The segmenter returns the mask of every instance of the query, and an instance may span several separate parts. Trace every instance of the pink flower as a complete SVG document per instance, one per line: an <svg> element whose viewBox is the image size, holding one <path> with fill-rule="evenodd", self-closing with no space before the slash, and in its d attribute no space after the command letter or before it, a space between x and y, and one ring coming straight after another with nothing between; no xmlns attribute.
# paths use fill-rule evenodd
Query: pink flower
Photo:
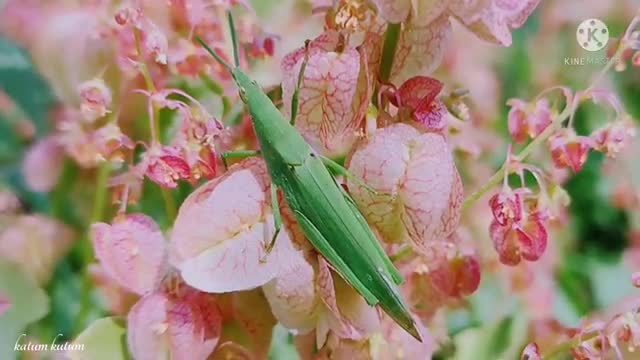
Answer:
<svg viewBox="0 0 640 360"><path fill-rule="evenodd" d="M0 292L0 317L10 309L12 305L11 300L8 296Z"/></svg>
<svg viewBox="0 0 640 360"><path fill-rule="evenodd" d="M148 150L142 163L145 170L145 175L161 186L168 188L176 188L179 180L191 179L191 170L180 149L174 146L162 146L155 144Z"/></svg>
<svg viewBox="0 0 640 360"><path fill-rule="evenodd" d="M106 302L108 311L116 315L126 315L131 307L139 300L139 295L128 290L110 276L102 264L91 264L89 267L89 271L92 280L103 296Z"/></svg>
<svg viewBox="0 0 640 360"><path fill-rule="evenodd" d="M519 221L522 219L524 203L523 202L524 195L530 193L529 189L523 188L514 191L509 188L496 194L488 201L493 214L495 221L499 224L504 226L510 223Z"/></svg>
<svg viewBox="0 0 640 360"><path fill-rule="evenodd" d="M579 172L587 161L588 152L594 146L593 142L590 138L576 135L574 129L563 129L549 139L549 145L552 158L556 167L561 168L569 167L575 172Z"/></svg>
<svg viewBox="0 0 640 360"><path fill-rule="evenodd" d="M448 112L445 105L440 101L436 100L443 87L443 83L436 79L423 76L416 76L407 80L399 87L397 92L400 102L399 107L408 109L413 120L420 124L426 131L441 132L446 126L446 116Z"/></svg>
<svg viewBox="0 0 640 360"><path fill-rule="evenodd" d="M157 224L149 217L143 214L127 214L115 218L111 225L104 223L96 223L91 226L91 235L96 255L108 275L126 289L134 293L143 295L155 289L165 274L166 266L165 240Z"/></svg>
<svg viewBox="0 0 640 360"><path fill-rule="evenodd" d="M506 194L494 196L490 201L494 214L494 219L490 226L490 235L502 263L508 265L517 265L523 259L530 261L537 261L547 248L548 233L546 226L547 215L545 210L539 209L535 199L527 199L528 203L524 203L515 195L509 189ZM510 197L514 196L515 201L505 208L497 204L500 198ZM500 209L507 209L507 217Z"/></svg>
<svg viewBox="0 0 640 360"><path fill-rule="evenodd" d="M354 48L342 49L345 39L336 31L329 31L321 35L309 44L309 58L299 94L299 108L296 120L296 126L308 142L317 150L329 156L344 156L357 139L358 133L366 112L372 86L362 54ZM301 48L285 56L281 65L284 77L282 86L285 116L290 116L291 103L300 68L305 57L305 49Z"/></svg>
<svg viewBox="0 0 640 360"><path fill-rule="evenodd" d="M122 133L122 131L116 123L112 121L97 129L91 134L97 150L103 159L104 159L118 163L124 162L125 158L125 149L132 150L134 147L134 143L129 137Z"/></svg>
<svg viewBox="0 0 640 360"><path fill-rule="evenodd" d="M516 142L523 142L530 138L534 138L544 131L551 123L553 115L549 106L548 100L544 98L539 100L533 105L529 104L517 99L510 99L507 103L511 108L508 115L508 126L510 134Z"/></svg>
<svg viewBox="0 0 640 360"><path fill-rule="evenodd" d="M359 144L347 162L349 170L380 193L375 194L353 182L348 180L348 188L358 206L372 226L378 231L384 240L394 242L410 240L420 252L427 252L435 244L447 242L447 238L457 227L462 199L462 184L449 147L443 135L432 133L422 133L410 125L399 123L376 131L373 137Z"/></svg>
<svg viewBox="0 0 640 360"><path fill-rule="evenodd" d="M541 360L542 358L537 344L535 343L530 343L524 348L522 353L521 360Z"/></svg>
<svg viewBox="0 0 640 360"><path fill-rule="evenodd" d="M116 12L114 18L116 23L121 26L128 32L139 32L141 43L141 48L143 55L152 57L156 63L163 65L167 64L168 54L168 41L166 36L162 31L149 17L145 16L142 9L136 4L125 4Z"/></svg>
<svg viewBox="0 0 640 360"><path fill-rule="evenodd" d="M473 293L478 288L480 281L480 265L476 256L468 255L455 255L450 258L434 259L423 257L419 257L410 263L404 266L408 282L403 287L403 291L412 307L412 311L422 319L427 320L431 318L439 308L451 301L458 300Z"/></svg>
<svg viewBox="0 0 640 360"><path fill-rule="evenodd" d="M540 2L540 0L491 0L487 1L481 0L456 0L451 3L450 8L451 13L480 38L506 46L510 46L512 42L511 30L521 27Z"/></svg>
<svg viewBox="0 0 640 360"><path fill-rule="evenodd" d="M65 156L64 149L55 138L50 136L39 140L29 149L25 156L23 164L23 173L27 184L32 190L40 192L47 192L53 189L58 182L62 169Z"/></svg>
<svg viewBox="0 0 640 360"><path fill-rule="evenodd" d="M128 315L128 327L127 336L130 350L136 359L146 359L153 360L168 357L175 359L207 359L217 344L220 336L221 318L217 305L209 295L197 292L188 288L179 289L180 294L151 293L143 297L131 310Z"/></svg>
<svg viewBox="0 0 640 360"><path fill-rule="evenodd" d="M322 347L325 342L330 331L341 338L359 340L364 338L378 328L379 322L377 313L374 308L370 307L357 292L331 271L324 259L307 259L299 257L296 266L289 272L280 276L263 286L264 293L276 318L286 327L301 333L307 333L315 329L317 347Z"/></svg>
<svg viewBox="0 0 640 360"><path fill-rule="evenodd" d="M68 226L52 218L37 214L31 215L19 215L9 218L6 226L0 234L0 257L11 260L17 264L26 272L32 275L39 284L45 284L51 276L57 263L72 246L75 234Z"/></svg>
<svg viewBox="0 0 640 360"><path fill-rule="evenodd" d="M592 133L590 137L594 143L594 149L601 151L610 157L614 157L621 151L624 146L626 146L635 135L636 131L635 124L629 121L622 120L610 123Z"/></svg>
<svg viewBox="0 0 640 360"><path fill-rule="evenodd" d="M268 255L265 250L275 230L269 192L269 179L264 162L256 158L250 158L232 166L225 174L204 184L189 196L181 206L173 228L171 254L172 263L179 269L184 280L190 285L203 291L218 293L250 289L263 285L284 272L289 271L295 258L299 256L294 248L287 231L283 228L277 237L275 246Z"/></svg>
<svg viewBox="0 0 640 360"><path fill-rule="evenodd" d="M93 122L109 113L109 107L111 106L112 98L111 91L104 82L104 80L95 78L80 84L79 91L81 102L80 108L85 120L88 122Z"/></svg>

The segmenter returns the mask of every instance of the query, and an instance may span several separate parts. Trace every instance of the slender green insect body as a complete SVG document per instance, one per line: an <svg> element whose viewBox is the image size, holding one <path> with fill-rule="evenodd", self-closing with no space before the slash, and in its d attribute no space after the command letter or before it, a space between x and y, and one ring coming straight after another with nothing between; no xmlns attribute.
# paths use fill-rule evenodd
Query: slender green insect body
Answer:
<svg viewBox="0 0 640 360"><path fill-rule="evenodd" d="M370 305L378 305L403 328L414 337L421 341L416 325L399 293L397 285L402 282L402 277L385 253L372 231L350 197L336 181L327 168L327 160L316 154L296 129L284 117L259 86L237 67L233 68L226 63L202 41L198 39L214 58L229 69L239 89L241 98L245 102L252 117L254 127L273 185L281 189L300 226L311 243L346 281L360 293ZM280 210L274 197L274 214ZM229 14L231 32L235 31L232 18ZM276 233L281 229L276 220Z"/></svg>
<svg viewBox="0 0 640 360"><path fill-rule="evenodd" d="M306 142L297 130L287 121L254 81L237 68L232 71L234 78L239 87L253 119L255 131L260 143L261 151L274 184L283 191L288 205L293 211L301 227L314 247L325 257L347 282L359 291L370 305L378 304L400 325L415 337L420 339L413 320L400 296L396 285L403 280L380 246L377 240L357 209L350 203L351 199L341 189L321 159Z"/></svg>

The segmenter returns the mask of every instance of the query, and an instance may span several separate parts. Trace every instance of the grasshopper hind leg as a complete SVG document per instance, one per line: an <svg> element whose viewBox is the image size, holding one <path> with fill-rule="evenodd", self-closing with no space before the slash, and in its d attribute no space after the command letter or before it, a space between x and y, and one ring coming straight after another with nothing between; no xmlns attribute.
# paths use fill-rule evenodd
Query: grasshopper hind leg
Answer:
<svg viewBox="0 0 640 360"><path fill-rule="evenodd" d="M303 229L308 238L319 251L344 279L348 283L360 293L368 304L371 306L377 305L379 302L378 298L363 284L333 248L327 240L306 216L299 211L295 211L299 224Z"/></svg>

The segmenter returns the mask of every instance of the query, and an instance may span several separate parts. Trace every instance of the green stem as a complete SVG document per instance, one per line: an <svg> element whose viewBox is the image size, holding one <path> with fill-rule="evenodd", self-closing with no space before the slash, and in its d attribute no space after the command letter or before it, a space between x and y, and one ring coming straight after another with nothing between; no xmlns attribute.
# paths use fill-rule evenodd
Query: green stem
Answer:
<svg viewBox="0 0 640 360"><path fill-rule="evenodd" d="M107 185L111 169L111 164L107 161L103 161L98 169L96 181L96 189L89 225L81 241L81 249L82 259L85 265L83 269L80 300L80 308L76 317L75 325L76 327L75 332L78 333L84 328L91 306L91 293L93 285L89 271L89 264L93 262L94 257L92 245L89 232L92 224L104 220L105 214L105 208L107 197Z"/></svg>
<svg viewBox="0 0 640 360"><path fill-rule="evenodd" d="M387 26L385 34L385 38L383 46L382 53L380 69L379 76L380 74L380 81L384 83L388 82L391 74L397 46L400 35L401 27L401 23L392 23Z"/></svg>
<svg viewBox="0 0 640 360"><path fill-rule="evenodd" d="M546 352L540 357L545 360L550 360L556 357L569 351L573 348L584 342L589 341L596 337L600 335L600 331L591 331L580 336L570 339L555 346L547 352Z"/></svg>
<svg viewBox="0 0 640 360"><path fill-rule="evenodd" d="M147 66L144 60L141 43L141 36L140 31L136 29L134 32L136 47L140 60L140 71L144 79L148 91L155 93L157 90ZM170 191L161 187L161 190L169 223L172 223L175 218L177 213L177 209L175 201ZM160 143L159 118L159 109L154 102L153 107L153 114L150 114L151 118L150 123L152 142L156 142Z"/></svg>
<svg viewBox="0 0 640 360"><path fill-rule="evenodd" d="M558 115L551 125L550 125L532 141L519 153L515 156L520 160L523 160L530 155L533 150L553 134L571 114L573 112L573 108L571 104L567 104L567 105L562 113ZM508 164L505 163L488 181L485 185L467 197L464 201L462 206L463 210L468 208L480 199L486 193L501 182L504 178Z"/></svg>

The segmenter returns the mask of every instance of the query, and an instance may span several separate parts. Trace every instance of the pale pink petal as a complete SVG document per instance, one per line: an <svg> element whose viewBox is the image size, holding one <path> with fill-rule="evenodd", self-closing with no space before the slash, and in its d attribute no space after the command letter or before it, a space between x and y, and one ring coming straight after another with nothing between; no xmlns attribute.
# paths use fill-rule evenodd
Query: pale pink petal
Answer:
<svg viewBox="0 0 640 360"><path fill-rule="evenodd" d="M263 161L256 158L249 158L231 167L227 173L208 182L201 186L188 197L181 206L172 231L171 252L171 259L178 261L196 256L213 246L221 244L235 235L248 229L253 225L262 221L266 215L268 204L269 178Z"/></svg>
<svg viewBox="0 0 640 360"><path fill-rule="evenodd" d="M367 219L380 233L385 241L395 242L406 240L407 236L406 230L402 223L401 214L398 210L401 205L398 200L400 195L400 190L398 184L402 182L406 171L407 164L411 155L408 147L403 145L405 141L419 136L419 131L410 126L402 124L400 125L393 125L377 131L374 137L359 144L352 156L348 160L348 168L355 176L361 176L368 185L382 193L389 194L395 199L391 201L385 196L377 196L351 182L347 182L350 193Z"/></svg>
<svg viewBox="0 0 640 360"><path fill-rule="evenodd" d="M261 289L254 289L254 290L238 292L234 293L232 302L233 310L233 318L244 332L240 339L233 335L231 339L252 353L252 359L266 359L270 347L273 329L277 322L273 315L266 298ZM223 334L221 341L228 341Z"/></svg>
<svg viewBox="0 0 640 360"><path fill-rule="evenodd" d="M461 187L450 149L442 135L431 133L422 134L414 128L405 124L395 124L376 132L373 138L358 147L347 164L351 172L362 178L381 194L374 194L352 182L348 183L350 191L365 216L387 241L402 241L409 237L419 250L426 251L434 242L445 241L457 225L460 207Z"/></svg>
<svg viewBox="0 0 640 360"><path fill-rule="evenodd" d="M419 320L416 324L423 340L422 343L418 341L401 328L389 318L385 317L382 322L382 334L386 344L379 346L383 353L379 354L379 359L399 359L414 360L431 359L434 353L438 350L438 346L433 336L428 329L423 326Z"/></svg>
<svg viewBox="0 0 640 360"><path fill-rule="evenodd" d="M379 329L380 325L380 320L376 308L368 305L362 296L361 296L339 276L335 275L334 280L335 285L336 301L341 313L342 320L351 330L349 338L356 340L361 340L366 338Z"/></svg>
<svg viewBox="0 0 640 360"><path fill-rule="evenodd" d="M166 271L166 258L164 238L157 224L149 217L143 214L130 214L115 218L113 224L99 223L92 224L91 233L96 255L107 273L122 286L131 291L141 295L153 290Z"/></svg>
<svg viewBox="0 0 640 360"><path fill-rule="evenodd" d="M149 294L142 298L130 311L128 317L128 342L132 353L136 359L148 359L153 360L168 357L175 359L206 359L212 352L218 342L220 327L220 317L215 306L213 313L210 309L213 305L203 303L199 296L209 296L204 294L188 296L195 290L184 289L188 294L184 297L154 293ZM211 332L211 328L215 336L210 337Z"/></svg>
<svg viewBox="0 0 640 360"><path fill-rule="evenodd" d="M189 303L184 301L174 301L169 303L167 311L167 319L169 340L171 352L171 358L176 360L185 359L207 359L217 344L217 338L209 339L205 339L205 330L208 325L219 329L220 324L206 324L202 314Z"/></svg>
<svg viewBox="0 0 640 360"><path fill-rule="evenodd" d="M448 8L451 2L450 0L420 0L418 1L413 1L413 12L411 22L417 25L424 26L429 24L442 15Z"/></svg>
<svg viewBox="0 0 640 360"><path fill-rule="evenodd" d="M315 277L313 265L303 257L299 257L296 262L296 266L288 273L280 276L263 286L263 290L266 297L276 318L286 327L290 329L294 329L302 333L308 332L314 328L319 314L321 304L320 299L316 291L316 286L314 280Z"/></svg>
<svg viewBox="0 0 640 360"><path fill-rule="evenodd" d="M0 317L10 309L12 305L11 300L8 296L2 293L0 293Z"/></svg>
<svg viewBox="0 0 640 360"><path fill-rule="evenodd" d="M28 150L25 156L23 166L23 172L26 184L34 191L43 192L49 192L57 183L60 176L65 155L62 146L52 137L48 137L39 140Z"/></svg>
<svg viewBox="0 0 640 360"><path fill-rule="evenodd" d="M275 228L270 206L271 201L268 192L269 181L263 160L253 158L246 160L231 167L227 173L205 184L190 195L181 207L173 229L171 255L172 261L188 284L204 291L217 293L250 289L263 285L282 273L289 270L297 252L287 231L281 231L277 237L275 246L268 255L265 250L266 245L271 241Z"/></svg>
<svg viewBox="0 0 640 360"><path fill-rule="evenodd" d="M156 293L152 293L142 298L131 310L128 315L128 321L127 338L130 351L136 359L143 360L147 359L152 360L163 358L168 354L169 349L169 345L166 333L168 329L167 310L169 305L169 301L166 296Z"/></svg>
<svg viewBox="0 0 640 360"><path fill-rule="evenodd" d="M412 6L412 0L374 0L377 6L380 14L385 20L391 23L398 23L402 22L406 20L411 10Z"/></svg>
<svg viewBox="0 0 640 360"><path fill-rule="evenodd" d="M123 287L109 275L101 264L90 264L89 271L92 280L104 298L109 312L116 315L126 315L131 307L138 301L139 296Z"/></svg>
<svg viewBox="0 0 640 360"><path fill-rule="evenodd" d="M370 83L366 69L366 63L358 50L350 49L338 52L334 48L330 51L323 51L316 48L310 55L299 94L299 108L296 120L296 126L308 142L316 149L328 155L335 156L344 155L350 148L357 138L357 129L361 123L364 115L370 94ZM300 56L298 50L284 58L282 66L284 74L283 87L283 97L285 114L290 117L291 102L304 56ZM297 58L295 65L291 66L290 62Z"/></svg>
<svg viewBox="0 0 640 360"><path fill-rule="evenodd" d="M506 46L510 46L512 41L511 31L522 26L526 20L539 4L540 0L460 0L452 2L450 9L454 15L480 38Z"/></svg>
<svg viewBox="0 0 640 360"><path fill-rule="evenodd" d="M57 263L67 252L73 244L75 235L72 229L58 221L40 214L18 215L7 220L7 225L0 233L0 256L10 260L21 266L23 270L31 275L41 284L46 283L53 273Z"/></svg>
<svg viewBox="0 0 640 360"><path fill-rule="evenodd" d="M441 63L452 33L452 29L448 14L445 13L430 23L425 25L420 25L413 23L408 23L402 32L398 43L391 74L391 79L394 84L401 84L406 80L416 75L425 75L434 71Z"/></svg>

